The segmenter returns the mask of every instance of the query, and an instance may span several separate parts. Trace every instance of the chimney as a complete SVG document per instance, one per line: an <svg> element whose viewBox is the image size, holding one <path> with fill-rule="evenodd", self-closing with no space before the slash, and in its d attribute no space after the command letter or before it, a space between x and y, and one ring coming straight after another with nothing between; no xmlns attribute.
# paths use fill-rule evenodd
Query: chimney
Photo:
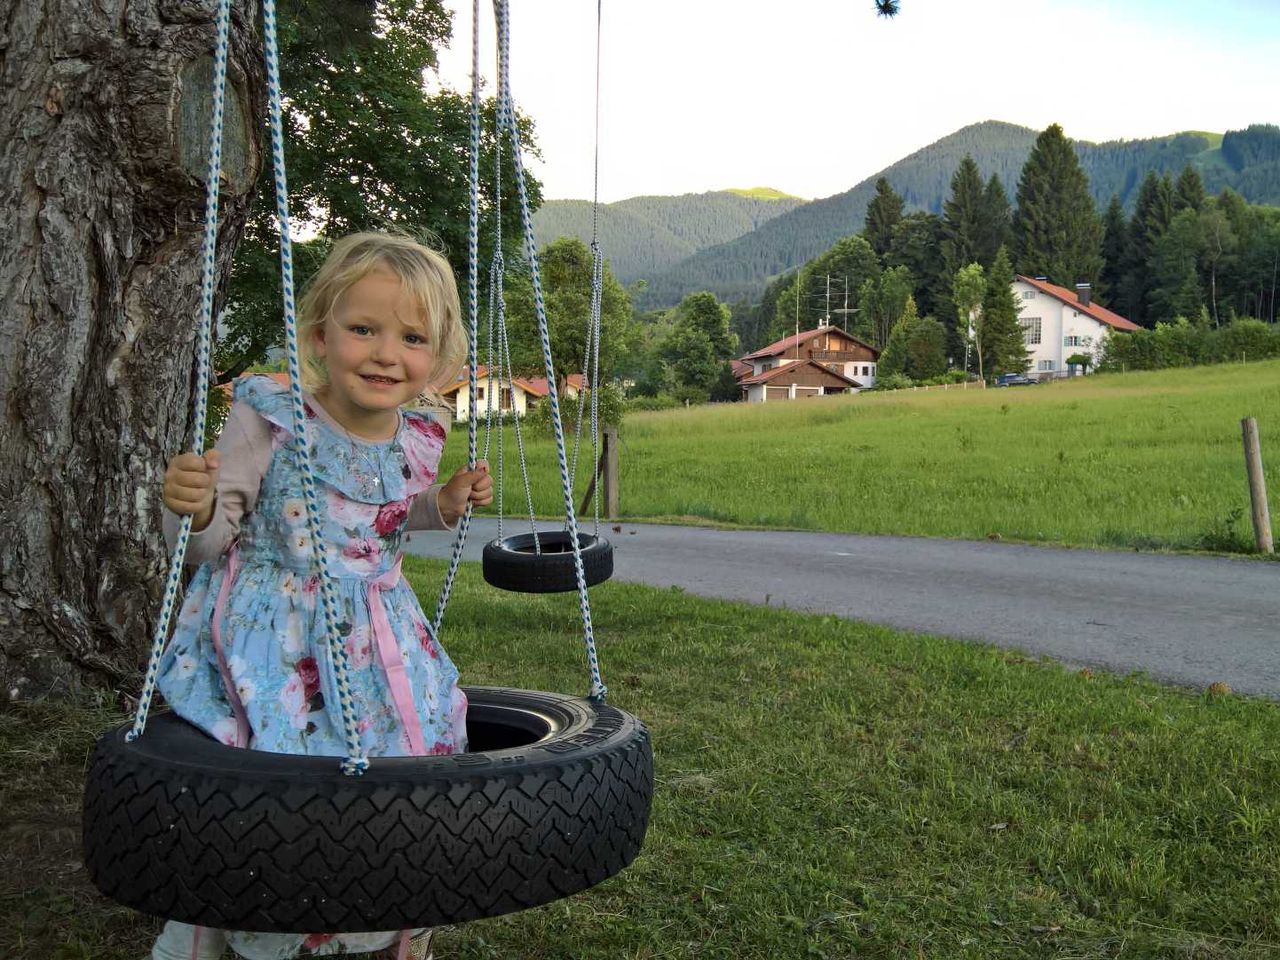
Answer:
<svg viewBox="0 0 1280 960"><path fill-rule="evenodd" d="M1087 282L1081 282L1076 284L1076 291L1078 300L1082 306L1089 306L1091 302L1091 283Z"/></svg>

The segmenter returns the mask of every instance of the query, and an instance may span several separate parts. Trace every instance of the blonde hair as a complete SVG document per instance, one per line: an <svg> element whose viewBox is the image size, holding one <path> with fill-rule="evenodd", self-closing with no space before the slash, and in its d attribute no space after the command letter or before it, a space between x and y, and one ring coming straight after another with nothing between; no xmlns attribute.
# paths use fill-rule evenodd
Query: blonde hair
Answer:
<svg viewBox="0 0 1280 960"><path fill-rule="evenodd" d="M427 341L436 356L425 395L438 401L440 389L455 381L466 360L467 344L453 269L442 255L408 236L381 232L359 232L340 238L308 285L299 305L298 320L303 389L313 392L329 383L326 363L315 352L316 335L331 314L337 301L351 286L376 269L385 269L396 275L419 308Z"/></svg>

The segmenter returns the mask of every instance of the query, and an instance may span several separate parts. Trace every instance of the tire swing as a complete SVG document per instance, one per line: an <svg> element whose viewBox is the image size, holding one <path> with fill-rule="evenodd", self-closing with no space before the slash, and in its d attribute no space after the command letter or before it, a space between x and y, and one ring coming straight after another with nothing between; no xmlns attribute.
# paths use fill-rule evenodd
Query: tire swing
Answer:
<svg viewBox="0 0 1280 960"><path fill-rule="evenodd" d="M637 718L605 703L585 591L581 602L592 687L588 698L500 688L467 688L470 753L443 756L371 759L363 755L349 693L347 661L325 552L316 551L331 664L339 691L347 749L346 759L277 754L225 746L171 713L146 721L192 525L187 516L180 527L136 718L100 737L88 768L83 809L84 858L90 877L101 892L130 909L202 926L265 932L359 932L436 926L521 910L576 893L617 873L635 859L646 832L653 784L651 747L646 729ZM306 437L299 372L282 136L274 1L263 3L288 356L295 436ZM196 384L208 382L222 115L230 0L219 0L214 107L204 243L201 332L198 339ZM473 41L471 160L470 391L475 396L477 183L479 129L478 44ZM313 542L320 544L320 517L308 443L294 443ZM462 517L434 620L438 632L470 521L470 509ZM194 423L197 452L205 424L204 390L196 390ZM506 0L495 0L502 46L506 50ZM469 428L469 462L475 465L477 428L474 413Z"/></svg>
<svg viewBox="0 0 1280 960"><path fill-rule="evenodd" d="M584 341L582 382L578 392L578 415L571 463L566 467L565 441L531 216L528 205L519 134L511 101L505 45L499 51L495 174L495 239L489 279L485 457L495 431L498 457L497 485L497 535L482 550L482 570L485 581L497 588L520 593L551 593L581 590L585 610L587 588L610 579L613 573L613 545L600 534L598 483L592 482L595 528L591 535L579 530L574 509L573 489L581 446L586 392L591 394L591 432L592 462L598 472L599 454L598 390L600 377L599 356L603 278L603 260L598 239L598 186L600 2L597 6L595 184L593 206L591 300ZM493 380L514 399L516 385L511 363L505 309L501 219L502 147L504 135L510 140L527 258L530 266L536 314L565 501L565 524L562 530L537 530L520 419L512 409L513 429L530 522L530 533L503 536L505 470L501 403L497 412L498 426L494 428Z"/></svg>

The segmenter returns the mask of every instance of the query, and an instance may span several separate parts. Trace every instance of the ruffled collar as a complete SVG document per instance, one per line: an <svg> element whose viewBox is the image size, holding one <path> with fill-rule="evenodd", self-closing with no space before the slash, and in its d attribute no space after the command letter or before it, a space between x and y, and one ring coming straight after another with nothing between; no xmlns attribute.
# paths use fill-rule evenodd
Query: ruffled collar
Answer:
<svg viewBox="0 0 1280 960"><path fill-rule="evenodd" d="M425 490L435 481L445 438L444 430L434 419L416 411L400 411L400 426L393 437L384 441L363 440L348 433L309 395L304 394L307 436L310 443L314 472L317 478L353 500L378 504L407 499ZM289 386L267 377L251 376L236 380L233 400L247 403L276 429L291 439L295 435Z"/></svg>

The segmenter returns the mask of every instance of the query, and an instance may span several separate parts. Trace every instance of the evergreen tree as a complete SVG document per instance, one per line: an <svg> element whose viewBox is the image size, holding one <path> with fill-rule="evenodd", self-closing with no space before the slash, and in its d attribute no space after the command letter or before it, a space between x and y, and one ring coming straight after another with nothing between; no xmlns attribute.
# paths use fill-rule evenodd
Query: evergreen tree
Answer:
<svg viewBox="0 0 1280 960"><path fill-rule="evenodd" d="M1142 182L1129 230L1129 253L1124 284L1124 307L1128 318L1141 325L1152 326L1147 320L1147 310L1151 284L1149 265L1155 245L1167 230L1172 219L1172 184L1169 178L1149 172Z"/></svg>
<svg viewBox="0 0 1280 960"><path fill-rule="evenodd" d="M914 298L908 298L902 315L891 332L877 367L879 378L901 373L915 380L925 380L942 375L946 369L946 332L942 325L932 318L919 316Z"/></svg>
<svg viewBox="0 0 1280 960"><path fill-rule="evenodd" d="M891 245L894 229L902 218L904 200L894 191L887 178L881 177L876 182L876 194L868 205L863 233L877 255L883 257L888 251Z"/></svg>
<svg viewBox="0 0 1280 960"><path fill-rule="evenodd" d="M980 376L997 376L1003 373L1024 373L1027 367L1029 358L1024 333L1018 319L1021 306L1013 291L1014 272L1005 247L1001 247L989 272L977 338Z"/></svg>
<svg viewBox="0 0 1280 960"><path fill-rule="evenodd" d="M941 237L941 220L937 215L921 212L914 212L904 217L895 227L892 242L885 260L885 267L901 266L908 269L915 281L915 297L920 311L925 315L943 316L950 313L949 297L940 247Z"/></svg>
<svg viewBox="0 0 1280 960"><path fill-rule="evenodd" d="M966 153L951 180L951 194L943 204L942 237L942 254L946 275L951 276L964 265L979 260L979 246L983 239L984 188L978 167L972 157Z"/></svg>
<svg viewBox="0 0 1280 960"><path fill-rule="evenodd" d="M1129 247L1129 229L1118 195L1113 193L1103 219L1103 267L1098 286L1094 293L1095 299L1116 304L1121 309L1121 301Z"/></svg>
<svg viewBox="0 0 1280 960"><path fill-rule="evenodd" d="M1019 272L1026 275L1044 275L1052 282L1071 288L1079 281L1097 282L1102 268L1102 225L1095 211L1088 182L1070 142L1059 125L1053 124L1039 136L1022 171L1017 193L1017 205L1013 225Z"/></svg>
<svg viewBox="0 0 1280 960"><path fill-rule="evenodd" d="M1002 183L996 174L992 174L987 183L979 211L975 247L975 259L985 267L992 265L999 250L1010 241L1011 211L1008 197Z"/></svg>
<svg viewBox="0 0 1280 960"><path fill-rule="evenodd" d="M1191 319L1199 315L1204 302L1197 267L1204 246L1199 217L1193 209L1187 209L1175 216L1169 227L1156 243L1149 265L1151 280L1148 316L1156 322L1171 322L1179 317Z"/></svg>
<svg viewBox="0 0 1280 960"><path fill-rule="evenodd" d="M1199 173L1188 163L1184 168L1176 183L1172 198L1172 211L1175 215L1185 209L1192 209L1199 213L1205 204L1205 191L1203 182Z"/></svg>
<svg viewBox="0 0 1280 960"><path fill-rule="evenodd" d="M911 299L914 283L909 270L904 266L886 268L878 277L866 279L858 292L858 321L850 332L879 348L885 344L891 331L905 311L906 302Z"/></svg>

